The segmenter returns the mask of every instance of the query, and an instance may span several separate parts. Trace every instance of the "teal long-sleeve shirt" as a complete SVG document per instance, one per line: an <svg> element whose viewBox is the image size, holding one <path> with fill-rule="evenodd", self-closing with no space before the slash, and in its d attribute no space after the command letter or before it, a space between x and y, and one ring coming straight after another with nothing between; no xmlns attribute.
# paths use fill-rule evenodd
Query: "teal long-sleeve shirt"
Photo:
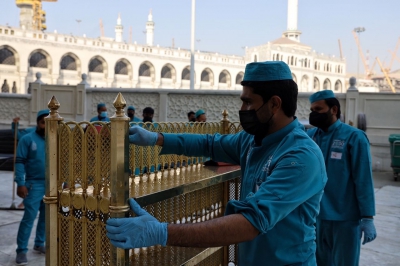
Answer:
<svg viewBox="0 0 400 266"><path fill-rule="evenodd" d="M314 224L319 211L320 202L327 179L323 156L318 146L305 133L301 124L295 119L292 123L263 139L261 146L256 146L252 135L243 132L233 135L164 134L164 144L161 154L182 154L190 156L208 156L218 161L236 164L240 164L242 176L240 199L228 202L225 215L240 213L261 233L251 241L239 243L239 265L284 265L304 262L313 258L316 249Z"/></svg>
<svg viewBox="0 0 400 266"><path fill-rule="evenodd" d="M23 136L27 134L35 131L36 129L36 127L32 127L28 128L20 129L18 128L17 136L17 140L20 140ZM14 135L15 129L15 124L13 121L11 125L12 132Z"/></svg>
<svg viewBox="0 0 400 266"><path fill-rule="evenodd" d="M110 121L109 117L104 117L94 116L96 117L92 117L90 120L90 122L94 122L98 121L103 122L110 122Z"/></svg>
<svg viewBox="0 0 400 266"><path fill-rule="evenodd" d="M352 220L358 220L366 216L375 216L375 206L374 191L372 175L372 167L369 141L365 133L338 120L334 124L329 127L327 132L317 128L312 128L306 132L320 147L324 156L328 176L328 180L323 197L321 201L321 209L319 218L325 220L335 220L339 221Z"/></svg>
<svg viewBox="0 0 400 266"><path fill-rule="evenodd" d="M45 139L34 131L22 137L18 143L16 159L15 166L15 181L18 186L24 186L26 180L37 181L45 181Z"/></svg>

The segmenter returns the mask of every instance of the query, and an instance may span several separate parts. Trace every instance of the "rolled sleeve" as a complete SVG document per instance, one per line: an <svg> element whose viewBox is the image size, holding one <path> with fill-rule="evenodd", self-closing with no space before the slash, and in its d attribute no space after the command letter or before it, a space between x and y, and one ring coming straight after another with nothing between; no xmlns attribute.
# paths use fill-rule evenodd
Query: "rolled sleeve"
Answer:
<svg viewBox="0 0 400 266"><path fill-rule="evenodd" d="M322 196L322 192L327 180L324 163L314 152L306 149L303 149L299 151L295 151L286 155L280 159L273 169L271 175L260 185L259 190L255 193L251 193L242 201L230 201L227 205L226 214L240 213L261 233L263 234L272 229L277 223L283 219L299 206L314 196L319 195L319 201Z"/></svg>

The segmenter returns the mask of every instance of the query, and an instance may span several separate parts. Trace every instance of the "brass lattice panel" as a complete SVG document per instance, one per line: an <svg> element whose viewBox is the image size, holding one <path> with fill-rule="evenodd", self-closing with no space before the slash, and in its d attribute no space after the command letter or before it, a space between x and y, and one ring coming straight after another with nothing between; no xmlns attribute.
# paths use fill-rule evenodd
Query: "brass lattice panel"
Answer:
<svg viewBox="0 0 400 266"><path fill-rule="evenodd" d="M105 223L110 216L110 206L111 142L112 135L110 123L96 122L92 123L58 122L58 178L57 182L58 194L58 265L112 265L110 242L106 236ZM222 216L227 198L238 198L240 170L238 166L226 167L205 167L200 164L208 158L171 155L158 155L161 147L140 147L129 144L129 157L130 181L125 190L160 221L172 223L184 223L204 221ZM151 247L146 249L136 249L130 252L131 265L222 265L224 253L223 248L205 249L166 247ZM159 123L141 125L149 130L157 132L169 133L214 134L222 131L221 123ZM231 251L232 245L229 249L229 261L235 261L235 250ZM228 127L230 132L235 132L241 128L232 124ZM70 188L63 188L64 183L68 184Z"/></svg>

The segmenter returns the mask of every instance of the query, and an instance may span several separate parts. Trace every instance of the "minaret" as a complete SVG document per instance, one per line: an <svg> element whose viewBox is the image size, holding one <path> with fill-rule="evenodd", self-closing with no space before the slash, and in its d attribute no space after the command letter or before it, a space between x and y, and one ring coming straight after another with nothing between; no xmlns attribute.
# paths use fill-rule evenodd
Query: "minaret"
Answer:
<svg viewBox="0 0 400 266"><path fill-rule="evenodd" d="M284 37L288 38L294 41L300 42L300 37L301 33L302 32L297 29L298 15L298 0L288 0L288 9L287 26L287 30L283 33Z"/></svg>
<svg viewBox="0 0 400 266"><path fill-rule="evenodd" d="M155 23L153 21L152 11L150 10L148 17L148 20L146 24L146 44L149 46L153 46L154 40L154 29Z"/></svg>
<svg viewBox="0 0 400 266"><path fill-rule="evenodd" d="M20 8L20 18L19 16L20 24L20 28L24 29L25 30L32 30L33 28L33 16L34 14L33 9L33 5L31 2L25 1L19 1L16 6Z"/></svg>
<svg viewBox="0 0 400 266"><path fill-rule="evenodd" d="M122 42L123 40L123 27L121 23L121 18L119 13L117 21L117 25L115 27L115 37L116 35L115 40L117 42Z"/></svg>

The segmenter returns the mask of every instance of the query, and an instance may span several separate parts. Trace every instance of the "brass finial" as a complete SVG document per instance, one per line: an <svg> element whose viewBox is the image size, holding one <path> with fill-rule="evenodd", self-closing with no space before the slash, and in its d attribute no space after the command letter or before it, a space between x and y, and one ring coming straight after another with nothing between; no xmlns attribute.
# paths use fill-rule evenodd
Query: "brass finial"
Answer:
<svg viewBox="0 0 400 266"><path fill-rule="evenodd" d="M228 116L229 115L227 110L225 108L224 111L222 113L223 117L222 121L229 121Z"/></svg>
<svg viewBox="0 0 400 266"><path fill-rule="evenodd" d="M126 102L124 98L121 93L122 92L119 92L113 103L114 106L116 110L115 117L123 117L125 116L123 108L124 109L126 106Z"/></svg>
<svg viewBox="0 0 400 266"><path fill-rule="evenodd" d="M53 95L51 99L48 103L48 107L50 111L50 115L48 115L52 118L58 118L60 117L58 111L60 104L54 95Z"/></svg>

